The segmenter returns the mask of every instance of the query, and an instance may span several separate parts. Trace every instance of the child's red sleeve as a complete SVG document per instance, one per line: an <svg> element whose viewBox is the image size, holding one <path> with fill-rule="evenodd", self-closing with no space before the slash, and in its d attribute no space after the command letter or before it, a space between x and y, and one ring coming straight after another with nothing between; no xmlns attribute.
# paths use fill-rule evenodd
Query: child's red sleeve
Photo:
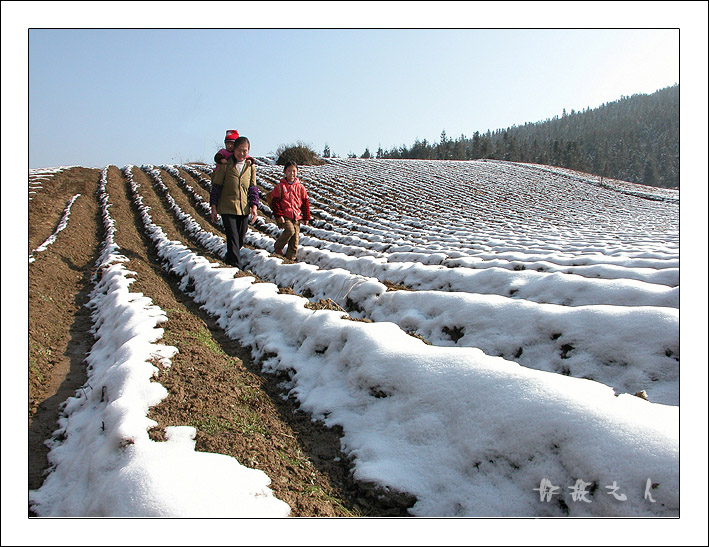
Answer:
<svg viewBox="0 0 709 547"><path fill-rule="evenodd" d="M302 188L302 196L301 200L302 202L301 209L301 213L303 218L306 222L311 220L310 208L309 204L309 200L307 192L304 186Z"/></svg>
<svg viewBox="0 0 709 547"><path fill-rule="evenodd" d="M281 201L280 184L276 184L271 192L271 208L275 216L283 216L283 210L282 212L280 201Z"/></svg>

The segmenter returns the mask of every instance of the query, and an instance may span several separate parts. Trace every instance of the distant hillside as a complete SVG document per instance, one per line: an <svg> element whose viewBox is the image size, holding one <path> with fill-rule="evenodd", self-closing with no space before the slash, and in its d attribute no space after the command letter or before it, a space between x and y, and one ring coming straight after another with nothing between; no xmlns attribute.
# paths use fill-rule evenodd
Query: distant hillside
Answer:
<svg viewBox="0 0 709 547"><path fill-rule="evenodd" d="M463 135L456 139L448 138L444 130L438 143L417 140L410 148L404 146L385 151L380 148L376 155L381 158L457 159L471 160L483 158L535 163L558 166L622 180L666 188L679 188L679 84L650 94L638 94L611 102L594 109L566 112L551 119L484 133L475 132L471 139Z"/></svg>

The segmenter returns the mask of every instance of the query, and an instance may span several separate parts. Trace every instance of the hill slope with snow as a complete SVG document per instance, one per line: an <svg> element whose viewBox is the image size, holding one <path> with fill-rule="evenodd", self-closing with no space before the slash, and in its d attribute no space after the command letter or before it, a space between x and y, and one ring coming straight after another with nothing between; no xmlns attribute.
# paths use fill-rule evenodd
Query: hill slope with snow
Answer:
<svg viewBox="0 0 709 547"><path fill-rule="evenodd" d="M234 277L235 270L213 261L224 253L224 240L209 223L206 202L209 168L196 166L126 166L123 172L142 217L142 227L170 274L179 276L182 289L214 317L226 334L248 347L266 371L286 374L284 388L313 418L342 429L341 449L353 459L355 479L416 496L410 514L421 516L674 516L679 515L679 194L547 167L494 161L332 160L322 166L301 168L299 175L308 189L315 221L302 229L297 262L288 264L272 254L277 228L267 220L271 212L265 204L242 252L254 277ZM127 469L149 470L138 458L155 450L140 419L127 427L114 417L115 430L92 434L113 435L113 445L132 451L137 463L119 459L99 486L110 482L115 515L135 509L124 501L134 496L136 480ZM171 200L171 211L199 252L166 237L142 202L141 189L131 178L142 169L157 190L170 198L163 179L172 175L197 205L187 212ZM53 450L56 469L33 497L39 514L55 514L73 478L67 459L89 446L83 431L72 448L71 413L63 424L64 441ZM265 192L281 178L281 168L259 158L258 183ZM259 478L244 495L261 498L265 512L284 512ZM124 380L94 380L92 396L68 405L68 409L102 412L96 385ZM179 496L179 486L145 494L144 505L160 515L161 496ZM126 342L142 333L104 324L104 336ZM166 514L188 516L197 507L186 501L164 503ZM188 431L170 436L185 448L170 453L177 463L190 452ZM305 305L328 298L346 311L313 310ZM157 388L146 391L140 409L160 402ZM205 468L205 484L219 492L222 487ZM217 494L219 514L230 514L224 497ZM103 290L92 301L97 310L110 294ZM143 341L146 358L156 350ZM191 473L197 473L197 458L189 461ZM91 500L100 493L88 490L83 498ZM107 263L104 275L117 275Z"/></svg>

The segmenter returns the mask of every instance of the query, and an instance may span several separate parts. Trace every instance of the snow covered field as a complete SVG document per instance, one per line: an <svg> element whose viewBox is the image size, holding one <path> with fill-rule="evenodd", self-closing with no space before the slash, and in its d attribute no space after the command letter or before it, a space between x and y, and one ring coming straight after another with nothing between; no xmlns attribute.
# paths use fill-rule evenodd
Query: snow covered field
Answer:
<svg viewBox="0 0 709 547"><path fill-rule="evenodd" d="M355 459L355 478L416 495L412 515L427 517L677 516L679 512L679 194L542 166L487 161L465 162L351 159L300 169L317 221L303 228L297 263L287 265L272 256L274 227L249 232L250 249L243 250L250 271L271 283L254 283L165 237L142 206L144 228L169 270L182 277L182 288L216 318L226 333L251 349L267 371L285 371L291 379L284 387L313 417L343 428L342 449ZM148 362L157 355L166 368L175 349L158 344L166 315L145 296L129 292L130 264L111 240L110 196L103 196L107 238L92 303L97 341L89 357L90 385L68 401L61 424L63 441L56 440L49 457L56 468L31 498L40 516L286 516L289 508L269 492L269 477L226 456L195 452L190 427L173 428L165 444L149 440L146 410L165 396L164 388L149 379L159 370ZM205 250L220 251L225 243L173 204L174 212ZM281 177L281 168L259 159L259 182L267 189ZM304 303L325 297L348 309L353 322L344 312L306 309ZM158 170L142 166L161 192ZM300 296L279 294L278 287L292 287ZM133 184L133 200L141 207L140 187ZM123 169L129 181L135 166ZM395 285L414 290L387 290Z"/></svg>

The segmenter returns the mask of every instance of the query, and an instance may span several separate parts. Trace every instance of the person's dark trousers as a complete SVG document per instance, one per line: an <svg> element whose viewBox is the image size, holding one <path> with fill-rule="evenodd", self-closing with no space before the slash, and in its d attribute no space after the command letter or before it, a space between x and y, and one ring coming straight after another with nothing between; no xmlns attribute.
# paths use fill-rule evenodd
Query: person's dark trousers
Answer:
<svg viewBox="0 0 709 547"><path fill-rule="evenodd" d="M240 254L240 250L243 245L248 227L248 216L223 214L222 221L225 230L227 250L223 261L228 264L243 269Z"/></svg>

